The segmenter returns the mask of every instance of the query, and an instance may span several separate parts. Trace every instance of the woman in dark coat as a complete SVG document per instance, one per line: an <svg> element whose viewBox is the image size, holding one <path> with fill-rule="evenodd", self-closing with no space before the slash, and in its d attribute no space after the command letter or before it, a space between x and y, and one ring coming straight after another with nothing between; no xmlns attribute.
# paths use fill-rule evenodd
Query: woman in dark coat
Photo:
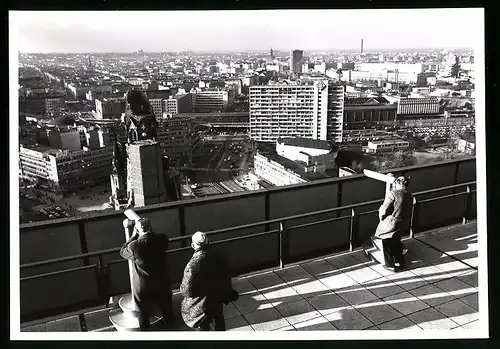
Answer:
<svg viewBox="0 0 500 349"><path fill-rule="evenodd" d="M215 331L225 331L225 322L223 314L223 305L227 300L232 290L230 274L226 264L221 256L210 250L209 240L207 235L201 232L196 232L192 237L192 243L191 245L195 252L185 268L182 282L180 288L180 292L184 297L181 304L181 311L184 322L190 327L199 331L210 331L210 323L215 322Z"/></svg>
<svg viewBox="0 0 500 349"><path fill-rule="evenodd" d="M403 246L401 242L401 238L405 230L408 226L408 221L410 217L412 204L412 196L407 188L409 179L402 176L393 181L392 189L387 194L383 203L379 210L379 216L380 222L372 239L381 239L383 248L385 267L394 271L401 271L404 267Z"/></svg>

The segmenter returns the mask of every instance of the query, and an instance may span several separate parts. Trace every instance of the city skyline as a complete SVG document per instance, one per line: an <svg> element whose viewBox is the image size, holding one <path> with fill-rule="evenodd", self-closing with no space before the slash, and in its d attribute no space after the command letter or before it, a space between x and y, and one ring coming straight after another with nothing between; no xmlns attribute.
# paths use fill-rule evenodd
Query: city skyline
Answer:
<svg viewBox="0 0 500 349"><path fill-rule="evenodd" d="M483 9L414 9L392 10L282 10L222 11L112 11L44 11L42 17L40 11L11 11L9 21L11 30L17 38L19 52L38 53L133 52L141 49L147 52L175 52L188 50L206 52L262 51L272 47L279 50L296 48L312 51L328 50L349 51L359 51L361 39L364 39L364 52L397 49L464 48L474 47L483 30L482 21ZM143 29L130 23L137 23L147 18L148 27ZM415 21L420 18L437 26L421 26ZM444 24L450 21L469 24L452 26ZM298 31L296 25L302 23Z"/></svg>

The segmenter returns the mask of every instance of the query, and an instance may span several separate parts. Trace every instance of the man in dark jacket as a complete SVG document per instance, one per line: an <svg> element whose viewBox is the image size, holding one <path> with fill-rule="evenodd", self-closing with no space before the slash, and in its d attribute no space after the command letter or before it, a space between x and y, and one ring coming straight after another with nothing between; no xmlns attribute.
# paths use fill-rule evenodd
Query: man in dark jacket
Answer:
<svg viewBox="0 0 500 349"><path fill-rule="evenodd" d="M407 190L408 179L402 176L396 179L391 190L388 192L382 205L379 209L379 214L380 222L375 233L375 239L382 239L383 251L386 269L397 271L404 269L403 247L401 242L401 238L405 228L407 227L410 216L412 204L412 194Z"/></svg>
<svg viewBox="0 0 500 349"><path fill-rule="evenodd" d="M181 304L181 311L183 319L188 326L199 331L210 331L210 324L215 321L215 331L225 331L225 322L223 314L223 304L227 300L232 289L230 274L223 258L219 255L210 250L208 235L201 232L196 232L192 237L192 243L191 245L195 252L185 268L182 282L180 287L180 291L184 298Z"/></svg>
<svg viewBox="0 0 500 349"><path fill-rule="evenodd" d="M172 305L172 294L171 285L168 273L166 254L168 247L168 236L163 234L156 234L151 231L150 221L146 218L142 218L135 223L133 236L122 247L120 253L122 257L133 261L133 288L134 300L140 310L139 317L139 324L141 329L150 329L149 317L154 306L158 307L162 313L163 319L167 326L172 327L174 319Z"/></svg>

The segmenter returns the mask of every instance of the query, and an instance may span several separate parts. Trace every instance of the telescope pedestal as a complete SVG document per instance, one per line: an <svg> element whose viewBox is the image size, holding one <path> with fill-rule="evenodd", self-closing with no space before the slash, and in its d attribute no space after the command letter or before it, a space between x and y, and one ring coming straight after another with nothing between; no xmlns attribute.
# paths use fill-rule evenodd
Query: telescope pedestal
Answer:
<svg viewBox="0 0 500 349"><path fill-rule="evenodd" d="M139 327L138 309L134 302L131 294L125 296L120 298L117 305L110 311L109 319L115 328L119 331L141 331ZM162 318L161 314L158 308L154 307L151 313L149 321L152 329Z"/></svg>

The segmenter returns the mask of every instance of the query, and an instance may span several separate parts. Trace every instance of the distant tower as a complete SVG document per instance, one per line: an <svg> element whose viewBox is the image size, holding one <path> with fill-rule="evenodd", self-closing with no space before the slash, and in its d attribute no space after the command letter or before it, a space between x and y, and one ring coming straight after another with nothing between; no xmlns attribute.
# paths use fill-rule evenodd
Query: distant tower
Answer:
<svg viewBox="0 0 500 349"><path fill-rule="evenodd" d="M158 142L147 139L134 142L127 145L128 164L127 169L127 189L131 204L135 207L139 207L166 202L167 198L164 180L161 152Z"/></svg>
<svg viewBox="0 0 500 349"><path fill-rule="evenodd" d="M121 148L120 150L119 143L116 137L114 141L113 156L113 171L110 176L111 182L111 190L112 194L110 198L110 204L114 206L115 210L120 210L126 208L128 200L127 193L127 188L126 165L123 157L124 155Z"/></svg>
<svg viewBox="0 0 500 349"><path fill-rule="evenodd" d="M270 50L270 56L271 60L274 60L275 56L274 58L274 53L272 47Z"/></svg>
<svg viewBox="0 0 500 349"><path fill-rule="evenodd" d="M363 39L361 39L361 55L363 52Z"/></svg>
<svg viewBox="0 0 500 349"><path fill-rule="evenodd" d="M290 72L294 74L299 73L301 72L303 57L303 51L301 50L292 50L290 53Z"/></svg>

